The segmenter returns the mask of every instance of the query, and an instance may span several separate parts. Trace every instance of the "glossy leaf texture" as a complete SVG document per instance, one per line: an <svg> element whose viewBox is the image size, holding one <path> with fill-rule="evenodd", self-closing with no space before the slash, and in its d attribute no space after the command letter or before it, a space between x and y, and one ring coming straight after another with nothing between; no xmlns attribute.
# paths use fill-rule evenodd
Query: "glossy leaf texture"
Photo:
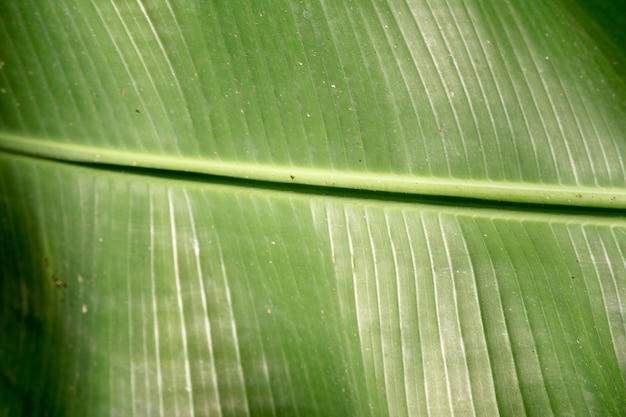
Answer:
<svg viewBox="0 0 626 417"><path fill-rule="evenodd" d="M609 206L626 206L626 101L626 86L621 68L626 66L624 47L597 27L598 23L572 1L538 2L529 8L526 2L446 1L411 0L407 2L353 1L147 1L61 2L7 1L2 6L2 113L3 147L53 156L270 180L356 188L520 201ZM604 18L611 29L620 23Z"/></svg>
<svg viewBox="0 0 626 417"><path fill-rule="evenodd" d="M6 343L2 352L3 384L13 389L15 412L28 406L29 415L220 415L522 415L619 415L624 413L626 348L624 305L626 294L626 226L623 218L528 212L337 196L326 196L286 190L253 189L236 184L164 179L2 155L3 176L14 179L12 190L3 189L3 234L14 239L3 247L3 278L2 315Z"/></svg>
<svg viewBox="0 0 626 417"><path fill-rule="evenodd" d="M366 1L225 1L113 0L95 2L0 1L0 416L182 416L625 415L626 409L626 38L619 2L446 0Z"/></svg>

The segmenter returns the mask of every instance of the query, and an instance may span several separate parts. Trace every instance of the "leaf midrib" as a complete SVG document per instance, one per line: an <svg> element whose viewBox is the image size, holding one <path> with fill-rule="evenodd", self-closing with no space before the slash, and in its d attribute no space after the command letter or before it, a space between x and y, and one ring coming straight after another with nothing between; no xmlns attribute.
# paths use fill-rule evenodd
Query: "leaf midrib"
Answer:
<svg viewBox="0 0 626 417"><path fill-rule="evenodd" d="M579 208L626 209L626 190L616 188L503 182L402 176L383 173L338 171L284 166L271 166L249 163L212 161L179 156L161 155L56 142L6 133L0 133L0 150L49 159L122 167L158 169L175 173L198 173L228 178L260 181L285 185L304 185L321 187L413 195L469 199L496 202L564 206Z"/></svg>

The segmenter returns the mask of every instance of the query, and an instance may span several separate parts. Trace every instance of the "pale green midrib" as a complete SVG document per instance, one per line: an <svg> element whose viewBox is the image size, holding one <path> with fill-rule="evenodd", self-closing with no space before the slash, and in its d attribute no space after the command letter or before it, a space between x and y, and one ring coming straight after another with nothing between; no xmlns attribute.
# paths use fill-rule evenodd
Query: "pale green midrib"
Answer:
<svg viewBox="0 0 626 417"><path fill-rule="evenodd" d="M205 174L247 180L254 180L293 185L299 184L325 187L418 195L466 198L503 202L597 208L626 209L626 189L570 186L559 186L540 184L448 179L391 175L377 173L337 171L282 166L267 166L249 163L202 160L187 157L160 155L55 142L4 133L0 133L0 150L59 160L112 165L125 167L158 169L179 172Z"/></svg>

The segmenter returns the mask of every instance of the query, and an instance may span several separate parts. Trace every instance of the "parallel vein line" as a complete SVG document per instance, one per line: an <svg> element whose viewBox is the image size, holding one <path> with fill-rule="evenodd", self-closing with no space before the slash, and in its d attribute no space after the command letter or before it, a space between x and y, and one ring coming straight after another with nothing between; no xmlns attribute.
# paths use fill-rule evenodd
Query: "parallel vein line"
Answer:
<svg viewBox="0 0 626 417"><path fill-rule="evenodd" d="M160 417L165 417L164 401L163 394L163 386L162 367L160 355L160 339L158 314L156 281L155 260L156 242L155 231L154 202L152 196L150 196L149 204L150 220L150 272L151 288L152 310L154 325L154 337L156 360L157 382L159 409L159 413Z"/></svg>
<svg viewBox="0 0 626 417"><path fill-rule="evenodd" d="M183 347L184 366L186 386L184 387L188 394L189 408L191 411L191 415L194 415L194 407L192 391L192 385L188 346L186 325L184 315L182 293L180 278L178 258L177 236L172 191L168 190L168 197L172 245L172 255L175 279L175 283L177 294L177 301L180 319L180 323L181 339Z"/></svg>
<svg viewBox="0 0 626 417"><path fill-rule="evenodd" d="M216 364L213 349L213 343L206 296L206 292L200 256L201 251L196 230L195 219L193 212L190 198L187 190L184 190L184 194L191 226L191 233L193 241L193 247L198 284L200 289L199 293L202 307L207 346L209 353L211 372L211 380L215 394L215 400L217 404L217 410L218 416L222 416L222 407L220 401L220 396L219 387L217 379ZM201 375L205 375L202 371Z"/></svg>

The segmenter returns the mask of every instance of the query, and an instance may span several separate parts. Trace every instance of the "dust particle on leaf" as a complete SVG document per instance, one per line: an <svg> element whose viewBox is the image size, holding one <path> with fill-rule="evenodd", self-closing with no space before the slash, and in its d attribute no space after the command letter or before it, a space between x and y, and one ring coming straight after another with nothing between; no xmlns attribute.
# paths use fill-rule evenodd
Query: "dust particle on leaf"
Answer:
<svg viewBox="0 0 626 417"><path fill-rule="evenodd" d="M62 282L59 278L54 275L53 274L51 278L54 284L57 288L61 288L62 284L63 284Z"/></svg>

